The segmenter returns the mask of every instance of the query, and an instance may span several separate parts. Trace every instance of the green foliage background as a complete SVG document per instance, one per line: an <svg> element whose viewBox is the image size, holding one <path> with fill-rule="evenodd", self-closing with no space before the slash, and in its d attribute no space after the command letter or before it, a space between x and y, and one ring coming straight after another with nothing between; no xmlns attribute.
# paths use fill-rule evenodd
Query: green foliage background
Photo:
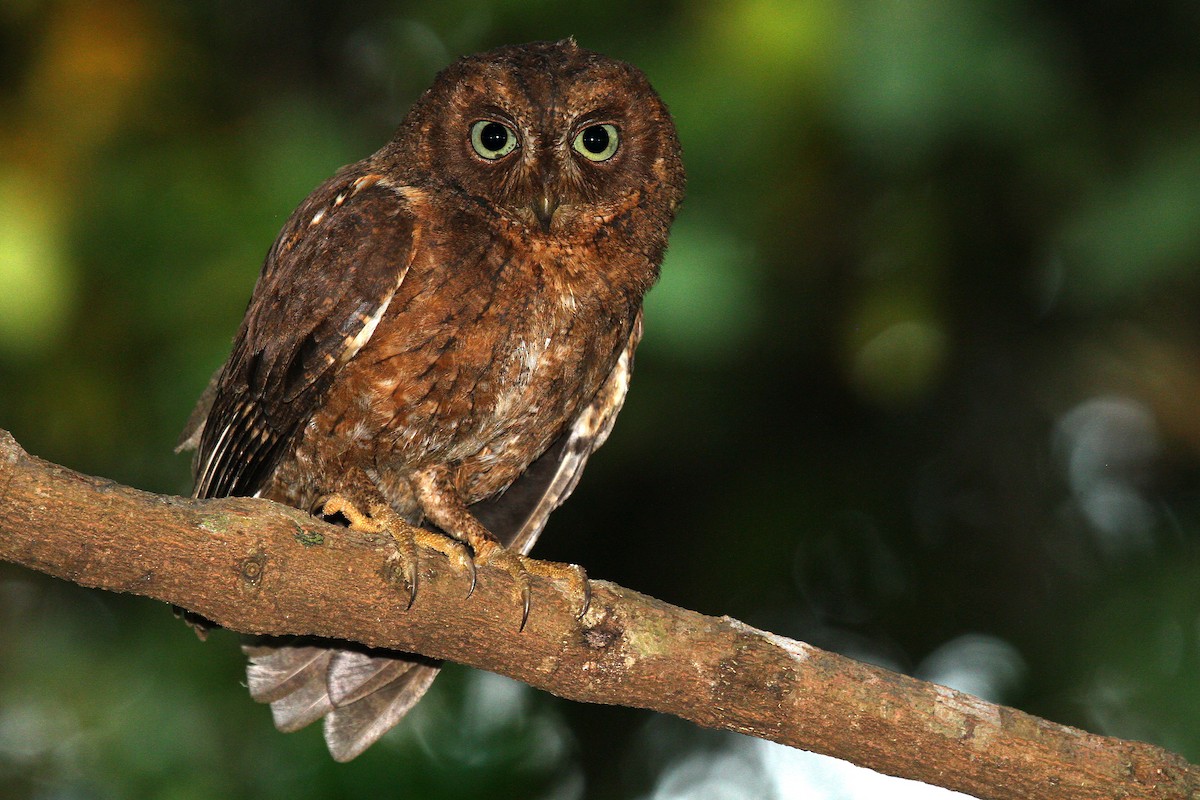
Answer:
<svg viewBox="0 0 1200 800"><path fill-rule="evenodd" d="M651 294L633 391L615 433L536 551L662 598L955 685L1070 725L1155 742L1200 760L1200 321L1200 5L1184 0L1085 3L1008 0L720 0L704 3L388 2L10 1L0 6L0 424L36 455L149 490L187 494L187 461L171 449L195 398L225 356L264 254L291 209L326 175L382 145L412 100L453 57L510 42L566 37L643 67L677 116L691 182L659 286ZM394 797L772 797L858 797L812 762L787 774L751 744L637 711L572 705L497 678L452 667L403 728L349 766L331 763L315 729L284 737L244 694L235 636L219 633L203 645L156 603L89 592L0 564L0 796L21 798Z"/></svg>

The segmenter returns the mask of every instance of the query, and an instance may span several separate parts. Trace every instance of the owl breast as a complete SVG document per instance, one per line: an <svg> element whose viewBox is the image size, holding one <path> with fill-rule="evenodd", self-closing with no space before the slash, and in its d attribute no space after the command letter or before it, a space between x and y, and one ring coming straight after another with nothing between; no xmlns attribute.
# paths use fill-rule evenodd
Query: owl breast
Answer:
<svg viewBox="0 0 1200 800"><path fill-rule="evenodd" d="M517 243L517 233L460 216L442 229L431 229L422 236L422 248L370 340L343 368L328 398L301 435L293 461L304 464L303 474L338 474L339 464L374 464L372 478L401 513L416 513L406 475L434 464L453 467L459 493L468 505L502 491L552 444L599 389L626 344L641 295L638 285L624 285L612 264L591 263L569 245L548 241ZM279 474L295 491L294 471L285 463ZM451 263L450 252L469 255Z"/></svg>

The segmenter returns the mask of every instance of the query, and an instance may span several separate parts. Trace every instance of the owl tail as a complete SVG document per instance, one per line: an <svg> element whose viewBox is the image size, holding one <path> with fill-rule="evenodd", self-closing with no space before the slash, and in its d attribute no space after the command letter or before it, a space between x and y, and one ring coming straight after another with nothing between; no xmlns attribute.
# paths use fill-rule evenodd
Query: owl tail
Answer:
<svg viewBox="0 0 1200 800"><path fill-rule="evenodd" d="M332 757L341 763L355 758L399 722L427 690L439 671L441 662L417 657L405 657L307 644L275 644L281 640L257 640L242 646L251 661L247 669L248 686L253 699L270 704L275 725L282 732L293 732L324 716L324 736Z"/></svg>

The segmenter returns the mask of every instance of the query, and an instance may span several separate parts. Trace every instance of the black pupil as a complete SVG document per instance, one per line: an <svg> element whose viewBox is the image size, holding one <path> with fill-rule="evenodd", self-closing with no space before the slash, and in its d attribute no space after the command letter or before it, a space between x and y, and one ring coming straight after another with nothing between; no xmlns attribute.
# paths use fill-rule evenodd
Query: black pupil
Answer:
<svg viewBox="0 0 1200 800"><path fill-rule="evenodd" d="M504 148L508 141L509 135L507 128L502 124L495 122L490 122L482 128L480 135L480 140L484 147L491 152L498 152Z"/></svg>
<svg viewBox="0 0 1200 800"><path fill-rule="evenodd" d="M604 152L609 145L610 137L608 131L602 126L597 125L586 128L582 134L582 143L585 149L594 154L600 154Z"/></svg>

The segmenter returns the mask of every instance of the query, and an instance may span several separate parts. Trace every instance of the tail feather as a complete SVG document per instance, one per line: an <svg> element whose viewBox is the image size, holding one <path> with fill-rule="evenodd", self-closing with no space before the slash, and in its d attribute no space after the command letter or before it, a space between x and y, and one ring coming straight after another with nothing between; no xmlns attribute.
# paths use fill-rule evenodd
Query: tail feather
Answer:
<svg viewBox="0 0 1200 800"><path fill-rule="evenodd" d="M333 758L340 762L349 761L360 754L399 722L430 687L440 668L426 663L398 662L406 666L401 675L385 686L347 705L336 708L325 717L324 734L327 746Z"/></svg>
<svg viewBox="0 0 1200 800"><path fill-rule="evenodd" d="M298 691L318 675L323 679L332 654L328 648L312 646L287 646L271 647L255 645L244 645L243 650L250 660L247 670L248 688L253 699L259 702L273 702Z"/></svg>
<svg viewBox="0 0 1200 800"><path fill-rule="evenodd" d="M349 761L360 754L399 722L429 688L440 669L440 662L402 654L334 648L327 644L301 644L292 640L258 639L242 646L250 661L247 670L248 685L253 700L270 704L274 723L281 732L294 732L323 717L325 739L331 755L338 761Z"/></svg>
<svg viewBox="0 0 1200 800"><path fill-rule="evenodd" d="M326 674L326 681L329 697L335 707L347 706L388 685L397 680L412 666L412 662L395 658L383 658L352 650L333 651Z"/></svg>

